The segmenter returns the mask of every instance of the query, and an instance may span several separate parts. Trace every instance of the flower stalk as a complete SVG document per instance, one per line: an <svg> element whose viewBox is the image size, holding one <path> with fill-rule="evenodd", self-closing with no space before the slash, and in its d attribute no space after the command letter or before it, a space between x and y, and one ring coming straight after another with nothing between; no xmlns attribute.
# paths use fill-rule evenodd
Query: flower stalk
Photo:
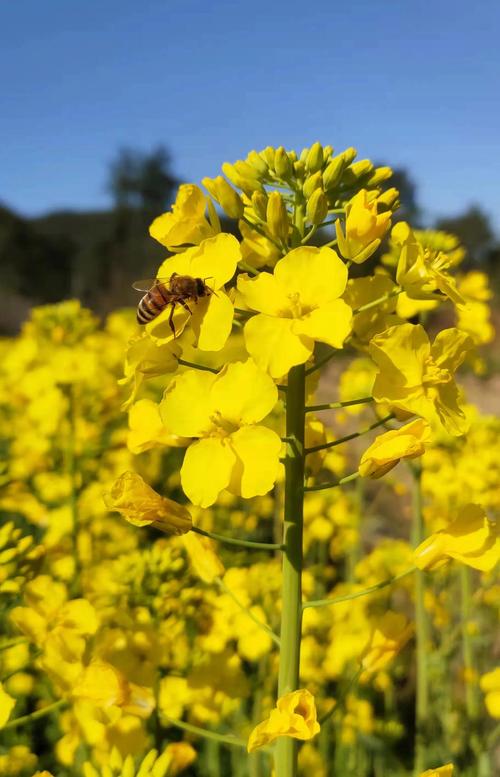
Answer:
<svg viewBox="0 0 500 777"><path fill-rule="evenodd" d="M303 515L304 481L305 391L305 369L302 365L292 368L289 373L286 413L286 437L293 439L293 444L288 442L285 460L285 502L284 506L282 603L281 644L278 690L278 697L297 689L299 684L299 671L302 613L302 588L301 583L303 559ZM289 737L279 737L276 747L276 777L297 777L297 742Z"/></svg>

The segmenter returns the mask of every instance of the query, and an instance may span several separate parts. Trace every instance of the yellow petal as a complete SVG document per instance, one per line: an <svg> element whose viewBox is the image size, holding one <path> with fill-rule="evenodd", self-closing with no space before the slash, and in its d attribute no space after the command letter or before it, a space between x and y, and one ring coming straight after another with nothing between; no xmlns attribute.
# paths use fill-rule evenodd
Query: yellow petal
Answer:
<svg viewBox="0 0 500 777"><path fill-rule="evenodd" d="M295 333L308 336L337 348L342 348L344 342L351 330L352 314L352 310L343 300L337 299L312 311L312 312L303 318L296 321L293 327Z"/></svg>
<svg viewBox="0 0 500 777"><path fill-rule="evenodd" d="M253 317L245 324L244 335L247 349L259 367L268 372L272 377L277 379L287 374L291 367L306 362L311 355L314 347L314 340L304 335L298 335L293 333L294 319L284 319L272 317L262 314Z"/></svg>
<svg viewBox="0 0 500 777"><path fill-rule="evenodd" d="M236 458L227 441L223 439L209 437L192 444L186 451L181 471L181 482L184 492L193 504L208 507L216 501L221 491L229 485Z"/></svg>
<svg viewBox="0 0 500 777"><path fill-rule="evenodd" d="M210 288L218 290L232 278L236 270L236 266L241 257L239 242L232 234L221 233L216 236L203 241L200 245L185 252L188 256L190 267L188 274L194 277L198 277L205 281Z"/></svg>
<svg viewBox="0 0 500 777"><path fill-rule="evenodd" d="M211 400L211 388L217 376L207 371L187 370L172 381L165 391L160 406L160 416L165 426L169 432L184 437L200 437L211 428L210 417L214 410Z"/></svg>
<svg viewBox="0 0 500 777"><path fill-rule="evenodd" d="M193 314L190 321L195 337L195 346L204 351L219 351L224 347L231 331L234 313L233 305L225 291L220 290L207 298L201 299L193 310Z"/></svg>
<svg viewBox="0 0 500 777"><path fill-rule="evenodd" d="M258 367L251 358L244 362L237 362L227 365L217 377L212 389L212 400L214 405L221 413L224 419L238 426L245 424L252 424L260 421L271 412L278 399L278 391L271 377Z"/></svg>
<svg viewBox="0 0 500 777"><path fill-rule="evenodd" d="M327 247L318 248L309 246L305 246L293 250L282 259L277 262L274 272L276 278L280 285L291 293L298 292L303 305L313 308L319 307L336 299L342 295L346 287L348 275L347 268L335 251Z"/></svg>
<svg viewBox="0 0 500 777"><path fill-rule="evenodd" d="M274 275L267 272L262 272L257 277L253 278L243 275L238 277L237 287L238 291L242 296L245 303L249 308L271 316L277 316L284 315L287 311L291 311L291 305L290 300L287 295L287 290L277 280Z"/></svg>
<svg viewBox="0 0 500 777"><path fill-rule="evenodd" d="M183 537L183 542L195 572L203 581L210 584L214 582L215 578L223 576L225 571L224 567L214 550L214 544L207 538L198 535L194 533L190 533Z"/></svg>
<svg viewBox="0 0 500 777"><path fill-rule="evenodd" d="M263 495L270 491L274 484L279 470L279 457L281 449L281 440L275 432L265 427L259 426L249 426L240 428L230 436L232 449L236 453L237 461L233 471L230 487L231 492L246 498Z"/></svg>

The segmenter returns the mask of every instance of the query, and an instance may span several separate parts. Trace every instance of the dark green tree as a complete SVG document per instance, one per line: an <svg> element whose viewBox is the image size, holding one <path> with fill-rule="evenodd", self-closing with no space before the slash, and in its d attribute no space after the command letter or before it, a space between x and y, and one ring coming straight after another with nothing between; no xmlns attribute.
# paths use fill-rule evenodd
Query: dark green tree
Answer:
<svg viewBox="0 0 500 777"><path fill-rule="evenodd" d="M468 261L472 263L478 263L487 261L489 253L491 252L495 242L495 236L488 215L477 205L472 205L461 214L453 217L442 218L436 222L436 228L455 234L467 249Z"/></svg>
<svg viewBox="0 0 500 777"><path fill-rule="evenodd" d="M144 152L127 148L120 150L110 166L108 183L107 187L111 194L117 209L129 209L142 212L149 217L165 211L171 201L174 190L178 183L170 168L171 164L170 154L162 145L150 152Z"/></svg>

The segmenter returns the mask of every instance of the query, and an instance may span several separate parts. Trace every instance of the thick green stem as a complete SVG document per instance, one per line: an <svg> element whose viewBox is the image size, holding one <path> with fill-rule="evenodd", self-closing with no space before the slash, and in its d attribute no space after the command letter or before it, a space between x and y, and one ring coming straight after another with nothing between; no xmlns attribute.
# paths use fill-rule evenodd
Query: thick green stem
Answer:
<svg viewBox="0 0 500 777"><path fill-rule="evenodd" d="M304 437L305 415L305 368L301 365L291 369L289 374L286 413L286 436L294 441L288 443L285 461L285 495L283 541L284 546L283 561L281 643L278 691L279 697L297 689L299 684L299 674L302 608L302 598L301 583L303 556L303 510L304 488ZM276 747L276 777L297 777L297 741L289 737L279 737Z"/></svg>
<svg viewBox="0 0 500 777"><path fill-rule="evenodd" d="M415 575L415 610L416 632L416 700L415 714L416 720L415 743L414 775L418 775L425 769L426 738L425 733L428 724L429 704L429 692L427 654L429 639L429 625L425 605L425 572L418 570ZM424 535L422 508L422 489L421 478L422 474L421 465L412 467L413 477L413 512L412 543L415 548L423 541Z"/></svg>

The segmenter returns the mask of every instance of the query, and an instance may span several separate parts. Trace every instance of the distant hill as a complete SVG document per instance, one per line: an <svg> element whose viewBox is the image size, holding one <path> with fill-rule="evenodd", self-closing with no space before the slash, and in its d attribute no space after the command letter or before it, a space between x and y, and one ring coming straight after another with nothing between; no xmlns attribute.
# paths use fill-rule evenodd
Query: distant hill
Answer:
<svg viewBox="0 0 500 777"><path fill-rule="evenodd" d="M138 278L153 277L167 251L149 237L147 229L152 217L131 209L80 212L76 211L60 211L32 219L22 218L5 207L0 207L0 262L2 281L0 292L0 331L7 333L16 332L31 305L47 303L70 297L76 297L102 315L119 306L135 304L138 295L131 289L131 283Z"/></svg>

